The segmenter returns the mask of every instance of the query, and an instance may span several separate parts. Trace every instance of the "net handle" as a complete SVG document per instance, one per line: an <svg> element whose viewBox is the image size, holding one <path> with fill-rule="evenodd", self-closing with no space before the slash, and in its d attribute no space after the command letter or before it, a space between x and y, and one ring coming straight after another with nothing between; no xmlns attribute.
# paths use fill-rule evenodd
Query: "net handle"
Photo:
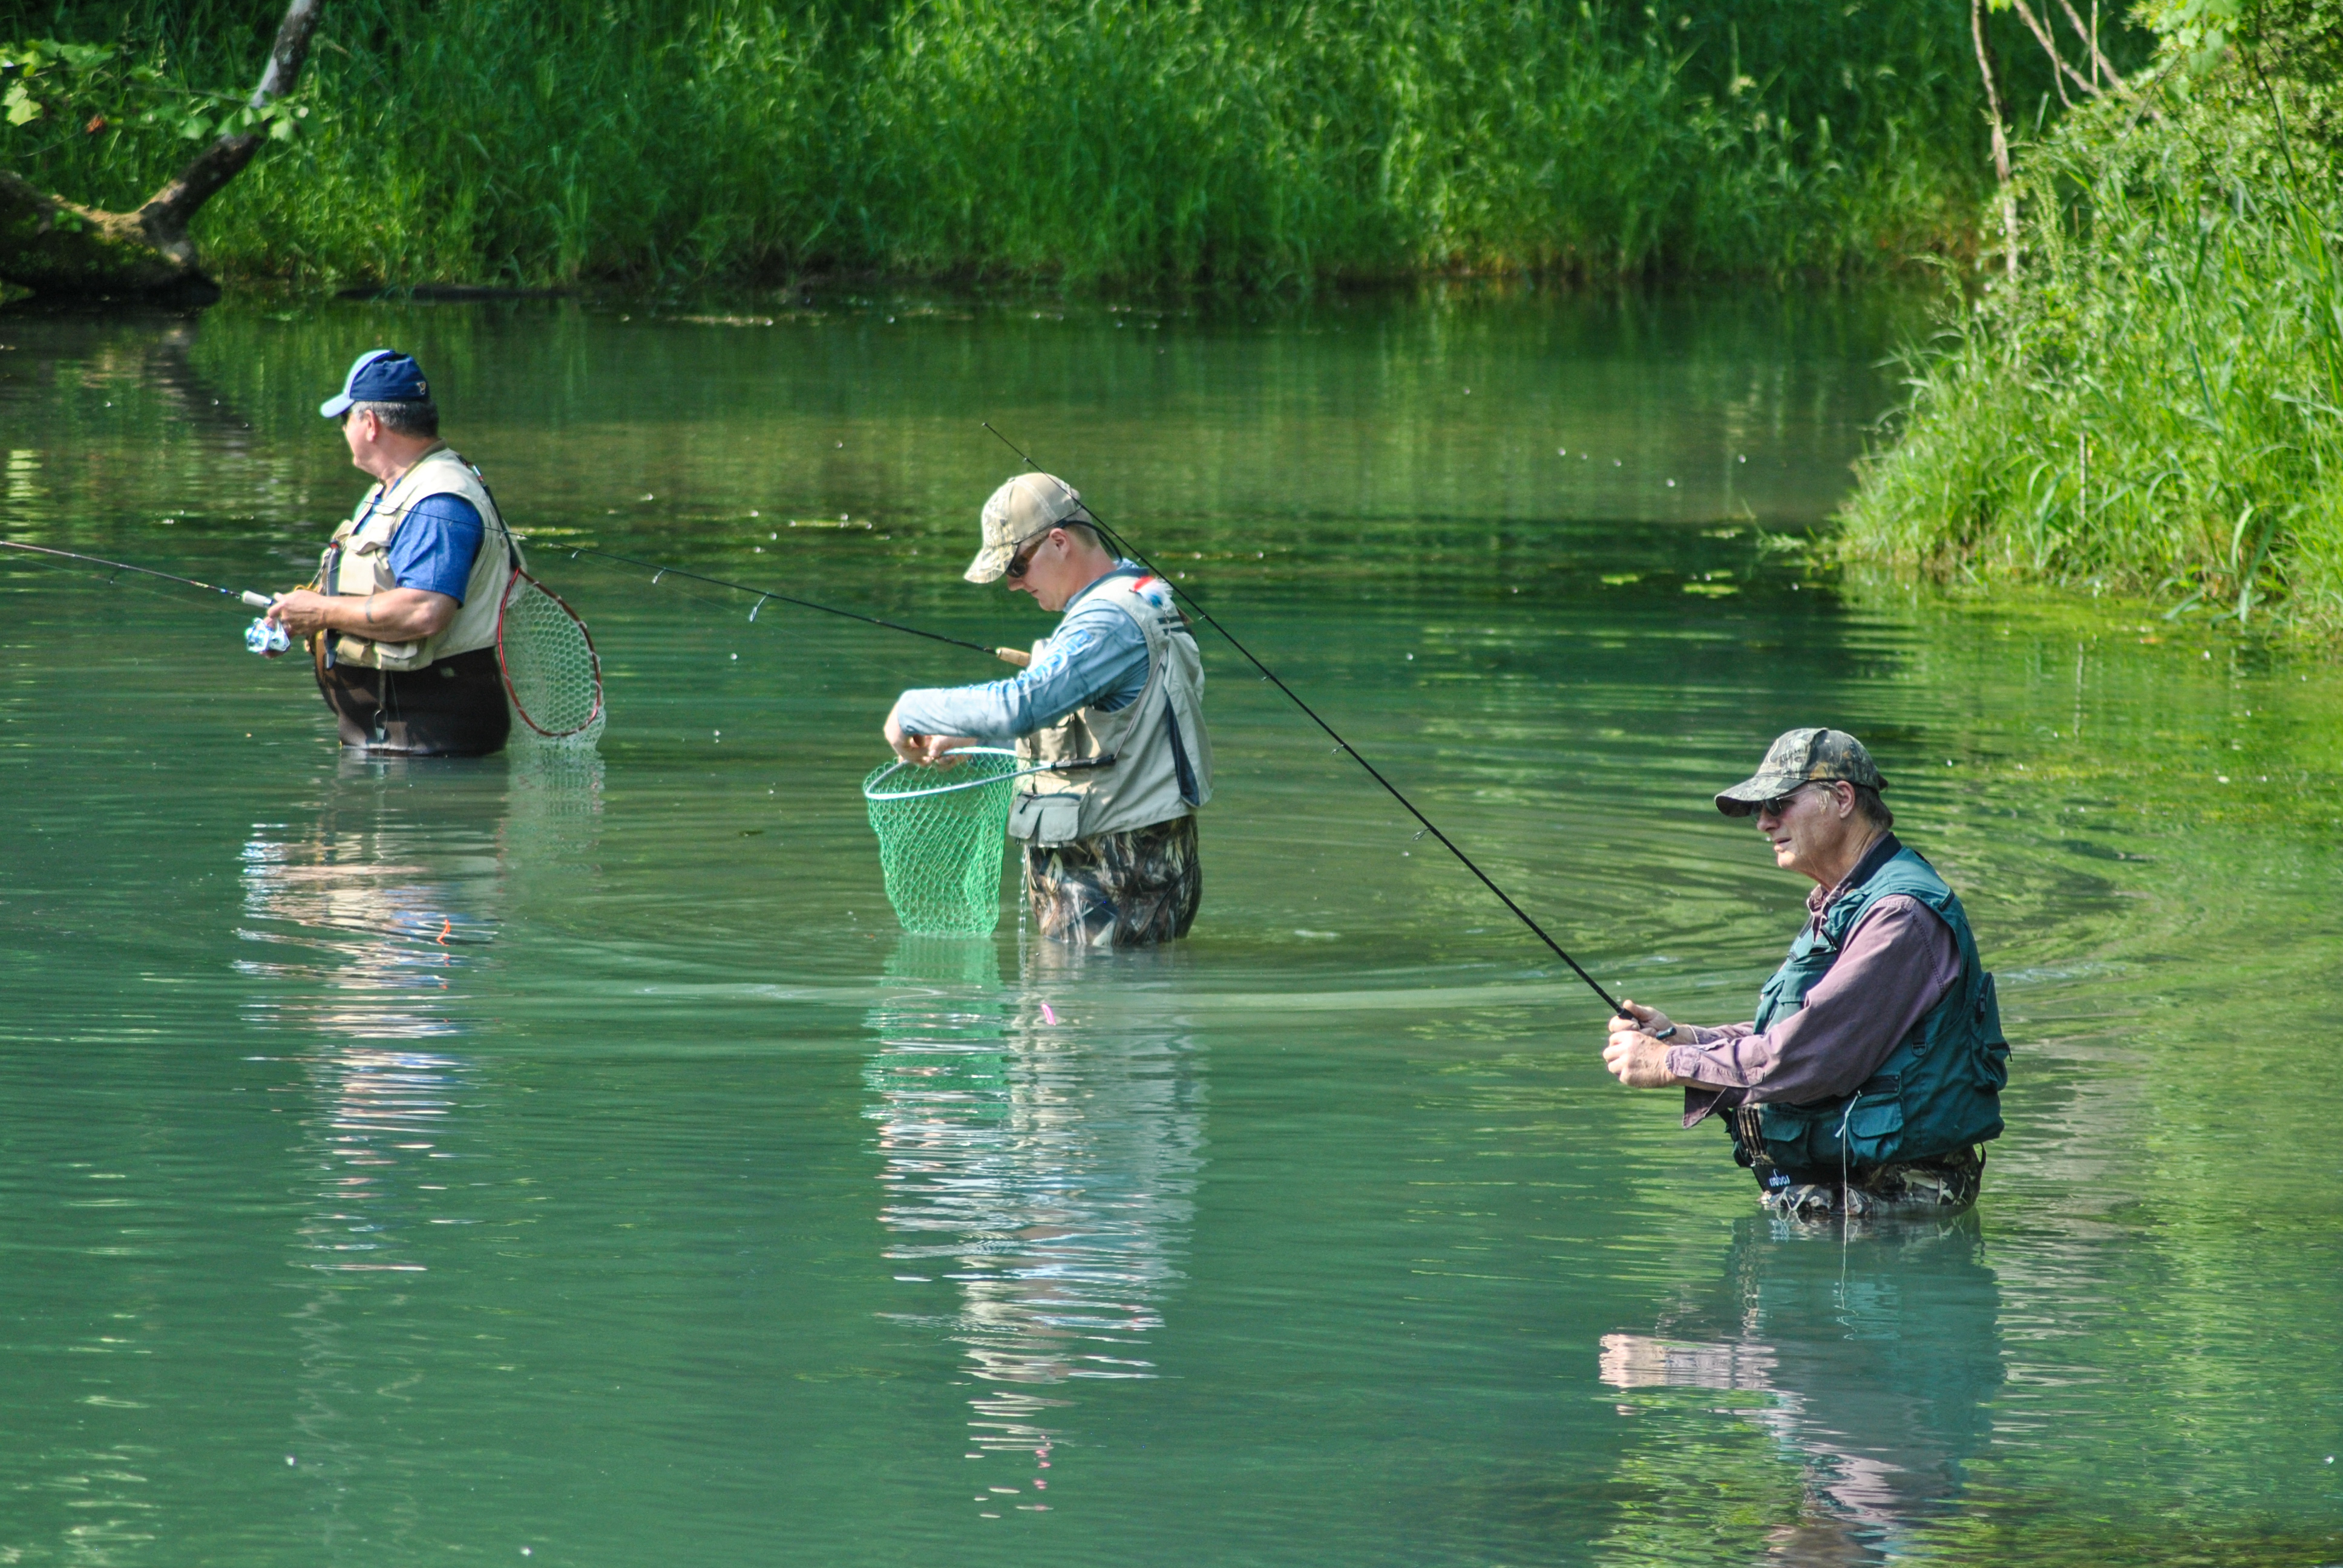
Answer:
<svg viewBox="0 0 2343 1568"><path fill-rule="evenodd" d="M950 792L980 788L1040 773L1057 772L1111 766L1117 760L1114 756L1043 763L1002 774L915 790L876 792L873 788L911 764L898 759L863 786L865 799L886 802L920 799ZM962 747L940 754L953 757L990 756L1018 759L1013 749L991 747Z"/></svg>
<svg viewBox="0 0 2343 1568"><path fill-rule="evenodd" d="M556 593L516 563L510 569L508 585L498 607L496 644L499 674L515 711L536 734L554 740L588 730L603 713L605 696L598 655L587 623ZM594 692L593 707L587 717L573 728L558 731L547 729L529 714L513 682L506 650L507 616L517 594L526 585L547 596L577 626L588 651Z"/></svg>

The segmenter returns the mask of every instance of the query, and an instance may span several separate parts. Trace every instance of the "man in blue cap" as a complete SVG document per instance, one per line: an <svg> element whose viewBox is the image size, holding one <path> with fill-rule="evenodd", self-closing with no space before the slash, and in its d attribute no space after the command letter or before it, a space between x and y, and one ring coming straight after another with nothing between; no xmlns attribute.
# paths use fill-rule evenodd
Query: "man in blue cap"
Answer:
<svg viewBox="0 0 2343 1568"><path fill-rule="evenodd" d="M483 756L505 746L510 726L495 647L501 605L519 555L478 471L438 439L438 417L427 380L411 356L377 348L353 363L340 394L320 405L323 417L338 421L354 465L377 481L327 545L315 586L278 597L267 615L293 635L309 638L319 688L337 718L343 745L371 756Z"/></svg>

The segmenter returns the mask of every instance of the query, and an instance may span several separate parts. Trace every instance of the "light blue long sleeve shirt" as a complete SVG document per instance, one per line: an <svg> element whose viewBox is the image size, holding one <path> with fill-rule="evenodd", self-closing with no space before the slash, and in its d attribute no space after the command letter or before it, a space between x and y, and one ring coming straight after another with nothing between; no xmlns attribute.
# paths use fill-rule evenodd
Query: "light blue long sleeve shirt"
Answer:
<svg viewBox="0 0 2343 1568"><path fill-rule="evenodd" d="M899 702L898 719L907 733L957 736L999 744L1033 733L1087 704L1111 712L1139 699L1150 671L1145 635L1129 614L1104 600L1099 591L1115 578L1111 572L1075 596L1059 627L1029 668L1014 678L979 685L905 690ZM1141 570L1133 561L1119 560L1114 573Z"/></svg>

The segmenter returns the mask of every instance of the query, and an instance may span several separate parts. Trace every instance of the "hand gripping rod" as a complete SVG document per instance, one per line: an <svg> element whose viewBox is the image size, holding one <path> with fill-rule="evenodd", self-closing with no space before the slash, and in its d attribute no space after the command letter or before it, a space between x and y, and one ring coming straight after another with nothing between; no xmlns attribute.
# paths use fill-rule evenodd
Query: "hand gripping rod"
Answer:
<svg viewBox="0 0 2343 1568"><path fill-rule="evenodd" d="M1137 549L1101 523L1087 501L1082 503L1086 519L1126 555L1149 569L1322 731L1431 834L1618 1016L1626 1016L1624 1008L1425 814L1218 619ZM1041 471L1033 459L988 422L982 425L1033 471Z"/></svg>

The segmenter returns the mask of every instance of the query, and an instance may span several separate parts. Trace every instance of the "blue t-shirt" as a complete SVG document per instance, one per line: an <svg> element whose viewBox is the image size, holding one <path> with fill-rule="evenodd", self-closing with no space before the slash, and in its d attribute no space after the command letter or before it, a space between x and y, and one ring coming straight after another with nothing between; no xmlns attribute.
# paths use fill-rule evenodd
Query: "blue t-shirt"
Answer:
<svg viewBox="0 0 2343 1568"><path fill-rule="evenodd" d="M484 522L475 506L454 493L427 497L413 507L393 538L387 559L398 586L445 594L461 604L485 530Z"/></svg>

